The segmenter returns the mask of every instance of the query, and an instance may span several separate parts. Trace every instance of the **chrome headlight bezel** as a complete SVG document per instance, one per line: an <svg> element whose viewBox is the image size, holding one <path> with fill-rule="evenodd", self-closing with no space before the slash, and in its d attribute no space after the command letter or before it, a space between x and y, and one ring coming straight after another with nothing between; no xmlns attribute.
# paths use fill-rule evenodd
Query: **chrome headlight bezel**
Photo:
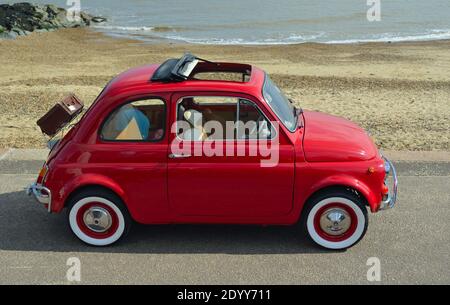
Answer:
<svg viewBox="0 0 450 305"><path fill-rule="evenodd" d="M386 175L389 175L391 171L391 167L390 163L385 160L384 161L384 167Z"/></svg>

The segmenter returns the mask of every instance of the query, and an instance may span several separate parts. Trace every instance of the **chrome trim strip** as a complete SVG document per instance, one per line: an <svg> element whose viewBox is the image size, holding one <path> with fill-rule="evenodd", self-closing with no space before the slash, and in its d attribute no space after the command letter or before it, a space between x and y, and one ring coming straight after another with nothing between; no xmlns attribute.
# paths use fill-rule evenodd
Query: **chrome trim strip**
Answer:
<svg viewBox="0 0 450 305"><path fill-rule="evenodd" d="M189 154L169 154L169 158L173 159L180 158L188 158L192 156Z"/></svg>

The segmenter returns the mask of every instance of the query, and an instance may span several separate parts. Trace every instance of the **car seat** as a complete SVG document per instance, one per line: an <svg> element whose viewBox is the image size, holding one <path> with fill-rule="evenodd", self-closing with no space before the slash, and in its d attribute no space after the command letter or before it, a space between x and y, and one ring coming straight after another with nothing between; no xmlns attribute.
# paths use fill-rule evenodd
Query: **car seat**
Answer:
<svg viewBox="0 0 450 305"><path fill-rule="evenodd" d="M184 111L183 115L184 119L188 122L191 127L191 129L189 130L185 130L182 135L183 140L204 140L208 137L202 125L202 115L203 114L198 111L191 109L188 110Z"/></svg>

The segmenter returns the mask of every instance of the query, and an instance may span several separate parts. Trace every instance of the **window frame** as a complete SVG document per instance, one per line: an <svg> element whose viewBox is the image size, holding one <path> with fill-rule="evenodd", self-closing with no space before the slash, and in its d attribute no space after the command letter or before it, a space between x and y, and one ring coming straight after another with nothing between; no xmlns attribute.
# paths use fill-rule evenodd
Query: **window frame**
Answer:
<svg viewBox="0 0 450 305"><path fill-rule="evenodd" d="M262 140L267 141L271 141L275 139L277 135L276 130L273 126L272 122L271 122L267 116L260 108L257 104L252 101L249 100L244 98L239 98L237 108L237 122L239 119L241 111L240 106L241 102L249 102L256 110L259 114L263 116L270 126L271 135L272 135L272 130L275 131L275 136L270 136L272 137L270 138L262 139L258 138L254 139L239 139L237 138L234 140L239 141L247 141L245 140L252 141L258 141ZM239 124L236 129L236 136L238 135L239 129L238 130Z"/></svg>
<svg viewBox="0 0 450 305"><path fill-rule="evenodd" d="M202 142L222 141L227 142L233 141L240 142L247 142L268 141L272 142L273 140L277 138L279 134L273 126L272 122L262 110L258 104L248 98L245 98L237 96L229 95L230 96L224 95L187 95L179 98L175 105L175 111L176 137L179 141ZM246 101L252 104L264 117L270 125L271 129L275 131L274 135L270 138L266 139L240 139L236 138L232 139L216 139L194 140L186 140L179 137L178 130L178 108L180 103L186 98L197 98L195 97L210 98L233 98L237 99L236 108L236 120L233 122L236 123L239 118L240 112L240 101ZM209 103L202 103L207 105ZM209 104L214 104L213 102Z"/></svg>
<svg viewBox="0 0 450 305"><path fill-rule="evenodd" d="M113 143L156 143L161 142L165 139L167 131L167 118L168 112L167 101L163 98L159 96L144 96L140 97L133 98L117 105L114 109L109 112L107 116L103 120L103 121L97 131L100 142ZM154 99L162 101L164 106L163 125L163 133L160 139L154 140L128 140L106 139L102 136L102 132L104 127L106 123L113 114L122 107L128 104L136 102Z"/></svg>

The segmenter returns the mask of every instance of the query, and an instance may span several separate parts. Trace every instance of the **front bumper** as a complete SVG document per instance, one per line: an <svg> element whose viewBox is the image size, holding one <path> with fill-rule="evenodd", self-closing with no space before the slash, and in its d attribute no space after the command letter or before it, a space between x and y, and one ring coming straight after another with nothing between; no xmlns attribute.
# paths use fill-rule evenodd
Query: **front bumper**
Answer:
<svg viewBox="0 0 450 305"><path fill-rule="evenodd" d="M46 206L49 213L51 213L51 204L52 200L51 191L47 188L40 184L34 183L33 183L26 189L26 193L30 196L33 195L38 202Z"/></svg>
<svg viewBox="0 0 450 305"><path fill-rule="evenodd" d="M393 208L395 206L397 198L398 186L398 179L396 170L392 162L386 158L384 157L383 157L385 164L385 169L386 175L385 182L387 185L389 176L393 177L392 178L392 187L389 187L389 192L384 200L381 201L380 205L379 210L385 210Z"/></svg>

